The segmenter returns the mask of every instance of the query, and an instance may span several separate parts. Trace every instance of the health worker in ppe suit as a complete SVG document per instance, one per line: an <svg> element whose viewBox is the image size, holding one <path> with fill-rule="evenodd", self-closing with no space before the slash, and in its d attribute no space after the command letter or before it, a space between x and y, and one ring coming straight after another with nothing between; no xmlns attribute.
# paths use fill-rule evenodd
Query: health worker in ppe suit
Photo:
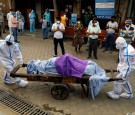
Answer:
<svg viewBox="0 0 135 115"><path fill-rule="evenodd" d="M122 37L118 37L116 41L116 48L119 49L119 62L117 68L118 72L119 70L119 75L118 73L117 78L121 78L123 79L119 81L115 81L114 84L114 86L113 91L107 92L108 96L113 99L117 99L121 97L130 99L134 97L133 96L132 88L129 81L131 72L134 70L135 70L135 50L131 45L126 43L125 39ZM125 91L122 94L122 89L123 87Z"/></svg>
<svg viewBox="0 0 135 115"><path fill-rule="evenodd" d="M36 16L34 11L33 9L29 15L30 23L30 32L35 32L36 31L35 28L35 20Z"/></svg>
<svg viewBox="0 0 135 115"><path fill-rule="evenodd" d="M21 66L23 65L23 61L22 56L20 49L19 44L14 42L14 38L13 35L9 35L4 39L6 40L0 40L0 64L4 67L6 71L4 76L4 80L3 80L5 84L11 84L16 83L19 85L17 86L24 87L28 85L28 82L17 77L18 78L14 78L10 76L10 72L14 69L15 65L15 56L18 60L18 62L20 65Z"/></svg>

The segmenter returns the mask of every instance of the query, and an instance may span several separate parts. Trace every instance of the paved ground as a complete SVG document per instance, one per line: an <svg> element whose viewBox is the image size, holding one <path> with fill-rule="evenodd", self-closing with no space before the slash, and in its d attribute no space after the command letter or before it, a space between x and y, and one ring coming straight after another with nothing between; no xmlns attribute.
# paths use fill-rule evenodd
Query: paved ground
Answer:
<svg viewBox="0 0 135 115"><path fill-rule="evenodd" d="M135 98L134 98L130 100L125 99L113 100L109 99L106 95L106 92L111 90L113 85L113 83L109 83L103 87L103 88L100 93L96 98L97 99L93 101L91 97L87 98L83 97L82 94L82 90L79 84L70 84L72 90L71 91L69 97L65 100L57 100L52 97L50 91L51 86L53 86L53 83L37 82L30 82L29 86L25 88L20 88L16 85L4 85L2 81L2 78L4 73L4 69L0 66L0 87L13 91L14 93L23 98L30 101L35 104L55 114L56 115L105 115L125 115L128 113L132 113L135 109ZM46 40L42 40L41 36L40 31L37 32L33 34L32 34L28 32L23 36L19 36L20 46L21 46L24 62L26 63L31 60L36 59L45 60L43 59L48 59L54 55L53 52L53 43L52 38L50 38ZM116 69L117 64L116 63L117 56L117 52L109 53L110 52L102 53L102 49L98 48L98 60L92 59L94 61L98 63L101 67L105 69L109 69L111 68ZM87 51L85 51L87 45L83 45L82 52L83 53L75 54L74 49L71 45L71 41L70 40L66 40L65 42L65 46L66 52L71 54L81 59L87 59ZM135 90L134 79L132 76L131 81L131 86L132 84L134 94L135 94ZM26 73L26 69L23 69L20 71ZM61 55L61 51L59 47L59 55ZM3 110L3 115L8 115L10 114L6 114ZM2 111L1 106L0 104L0 110ZM5 37L6 35L7 34L2 35ZM13 115L15 114L11 114L9 115ZM110 76L110 74L107 75Z"/></svg>

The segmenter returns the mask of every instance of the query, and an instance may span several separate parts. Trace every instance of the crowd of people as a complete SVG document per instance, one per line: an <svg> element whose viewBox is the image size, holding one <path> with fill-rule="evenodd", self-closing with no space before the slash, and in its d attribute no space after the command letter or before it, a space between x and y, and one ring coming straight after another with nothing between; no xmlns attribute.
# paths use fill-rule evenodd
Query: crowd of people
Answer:
<svg viewBox="0 0 135 115"><path fill-rule="evenodd" d="M125 21L125 25L122 27L118 28L118 24L116 20L116 16L112 16L109 22L108 21L105 28L106 30L106 36L103 37L105 37L104 44L105 50L104 48L103 52L110 51L110 53L112 53L115 47L114 48L115 44L115 39L116 41L115 35L117 31L117 35L124 38L128 44L132 44L133 41L134 43L135 33L135 25L133 24L131 19L129 18L128 17ZM97 17L95 16L93 16L93 19L89 21L89 22L86 33L88 38L87 47L89 48L85 50L89 51L88 52L88 58L90 58L95 57L93 58L98 59L98 54L97 50L99 34L101 34L100 23L97 19ZM79 45L81 46L82 43L80 41L84 40L82 38L83 30L80 31L79 29L77 30L76 29L76 25L81 22L80 20L75 23L77 24L74 24L74 35L73 44L75 40L76 44L77 42L76 46ZM76 39L76 35L77 31L79 32L80 32L78 37ZM84 26L83 25L82 22L80 25ZM92 50L93 52L93 57L92 54ZM75 50L76 52L78 51L76 50Z"/></svg>
<svg viewBox="0 0 135 115"><path fill-rule="evenodd" d="M15 42L19 42L18 39L18 31L20 31L20 35L23 35L24 31L24 27L25 21L24 17L20 11L18 9L15 13L11 8L10 10L7 14L6 17L8 22L9 32L11 35L12 33L15 39ZM2 12L2 9L0 9L0 36L2 39L2 33L6 32L5 31L5 27L4 22L5 24L4 20L4 16Z"/></svg>
<svg viewBox="0 0 135 115"><path fill-rule="evenodd" d="M120 81L115 81L114 84L114 90L107 93L109 97L113 99L117 99L121 97L128 98L133 98L133 94L131 86L129 82L130 75L131 73L135 68L135 50L131 44L134 40L135 36L135 27L132 22L133 21L129 18L125 19L125 24L122 28L118 29L118 24L115 16L112 16L110 21L106 24L106 29L107 33L105 41L105 50L104 48L103 52L110 50L111 54L115 43L117 49L119 49L119 59L118 66L117 70L120 71L116 78L122 78L122 80ZM23 60L21 52L19 47L18 34L18 30L23 36L24 31L24 27L25 21L24 17L21 12L22 11L17 10L15 13L11 8L10 11L7 15L8 25L10 34L4 39L6 40L0 40L0 50L5 50L0 52L0 61L2 65L6 70L6 72L4 76L4 83L8 84L17 83L20 87L24 87L28 85L28 82L23 80L19 78L12 78L9 73L13 70L15 63L15 57L13 56L16 56L21 67L23 64ZM49 9L47 8L44 13L41 19L40 18L40 23L42 23L42 35L44 40L48 39L49 33L53 33L54 51L54 57L58 57L57 49L59 43L62 53L63 56L65 54L64 41L64 34L68 19L65 13L60 17L61 16L56 17L56 21L52 25L51 18L51 17ZM95 59L98 59L98 51L97 53L98 39L100 32L101 34L100 23L98 21L96 16L94 16L92 20L89 22L86 34L88 35L88 59L92 58L92 52ZM80 19L78 19L76 23L74 25L74 36L73 40L72 45L75 49L75 53L81 52L81 48L83 44L82 38L83 28L84 30L83 24L82 24ZM32 10L29 14L30 28L30 32L36 32L35 25L35 21L36 15L34 10ZM2 11L2 9L0 9L0 37L2 37L2 33L5 31L3 25L4 27L4 17ZM119 30L119 35L115 42L114 36L116 32ZM124 94L123 92L122 94L122 86L125 90Z"/></svg>

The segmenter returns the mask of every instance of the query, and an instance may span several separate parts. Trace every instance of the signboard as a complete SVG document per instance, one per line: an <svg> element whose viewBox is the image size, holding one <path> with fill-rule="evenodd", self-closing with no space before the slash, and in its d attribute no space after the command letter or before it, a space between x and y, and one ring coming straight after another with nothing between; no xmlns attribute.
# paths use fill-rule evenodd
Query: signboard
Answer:
<svg viewBox="0 0 135 115"><path fill-rule="evenodd" d="M104 19L110 19L112 15L113 16L114 15L115 7L115 0L95 0L95 16L96 14L97 18Z"/></svg>
<svg viewBox="0 0 135 115"><path fill-rule="evenodd" d="M77 14L73 13L71 15L71 21L73 24L77 22Z"/></svg>

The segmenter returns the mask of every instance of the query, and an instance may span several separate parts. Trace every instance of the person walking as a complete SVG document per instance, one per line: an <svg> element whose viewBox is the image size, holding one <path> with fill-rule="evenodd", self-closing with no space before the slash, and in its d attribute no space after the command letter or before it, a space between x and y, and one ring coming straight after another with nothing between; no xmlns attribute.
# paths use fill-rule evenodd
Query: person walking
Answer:
<svg viewBox="0 0 135 115"><path fill-rule="evenodd" d="M7 17L9 30L9 33L12 34L12 23L11 18L13 17L12 12L13 14L13 10L11 8L8 14L7 12Z"/></svg>
<svg viewBox="0 0 135 115"><path fill-rule="evenodd" d="M108 51L108 47L110 46L110 53L112 53L113 49L114 42L114 38L115 32L118 28L118 23L114 20L116 19L115 16L112 16L111 19L107 24L106 29L107 33L105 43L105 49L102 51L104 52Z"/></svg>
<svg viewBox="0 0 135 115"><path fill-rule="evenodd" d="M98 39L98 35L101 31L99 25L98 25L96 20L93 20L92 24L93 22L92 26L89 26L87 32L87 34L89 35L89 39L88 43L89 41L88 50L88 58L91 58L92 56L92 50L93 52L94 58L97 59L98 59L97 54L97 47Z"/></svg>
<svg viewBox="0 0 135 115"><path fill-rule="evenodd" d="M14 12L13 15L11 19L12 25L12 32L15 39L15 42L18 42L18 27L19 21L17 21L16 16L16 14Z"/></svg>
<svg viewBox="0 0 135 115"><path fill-rule="evenodd" d="M116 78L120 78L123 80L115 81L114 82L114 87L112 91L108 92L107 93L108 96L113 99L119 99L120 97L129 99L133 98L133 93L132 88L130 84L129 79L131 78L131 74L135 69L135 50L131 45L126 43L126 40L122 37L118 37L116 40L116 47L119 51L119 62L117 68L118 72L119 72L117 76L116 77ZM123 90L121 89L124 89L124 92L122 92Z"/></svg>
<svg viewBox="0 0 135 115"><path fill-rule="evenodd" d="M65 28L67 25L68 19L66 15L66 13L64 13L61 17L61 23L64 24Z"/></svg>
<svg viewBox="0 0 135 115"><path fill-rule="evenodd" d="M76 24L74 26L74 36L72 44L73 47L75 47L75 51L77 54L79 50L79 53L82 46L83 42L82 41L82 36L83 26L80 21L79 19Z"/></svg>
<svg viewBox="0 0 135 115"><path fill-rule="evenodd" d="M29 13L30 25L30 32L36 32L35 27L35 20L36 16L34 10L31 10L30 15Z"/></svg>
<svg viewBox="0 0 135 115"><path fill-rule="evenodd" d="M23 35L24 33L24 27L25 21L24 17L20 11L19 13L20 17L19 18L19 27L18 27L20 31L20 34Z"/></svg>
<svg viewBox="0 0 135 115"><path fill-rule="evenodd" d="M64 45L63 40L63 34L65 31L65 27L64 26L60 21L60 17L57 17L56 20L57 20L56 23L53 24L52 27L51 31L54 32L54 53L55 53L54 57L57 57L57 48L59 42L62 52L63 56L65 53Z"/></svg>
<svg viewBox="0 0 135 115"><path fill-rule="evenodd" d="M19 77L14 78L10 76L11 71L14 69L15 65L15 59L16 57L21 68L23 65L23 61L22 54L20 50L19 44L14 42L14 37L13 35L9 35L7 36L6 36L5 40L0 40L0 63L5 69L6 70L3 81L6 84L12 84L14 83L18 84L19 87L26 87L28 84L28 82L22 79L18 78Z"/></svg>
<svg viewBox="0 0 135 115"><path fill-rule="evenodd" d="M51 35L50 31L52 26L51 17L51 15L49 9L47 8L44 13L45 18L46 16L47 24L47 38Z"/></svg>
<svg viewBox="0 0 135 115"><path fill-rule="evenodd" d="M39 21L42 23L42 32L43 40L47 39L47 21L44 15L43 14L43 18Z"/></svg>

